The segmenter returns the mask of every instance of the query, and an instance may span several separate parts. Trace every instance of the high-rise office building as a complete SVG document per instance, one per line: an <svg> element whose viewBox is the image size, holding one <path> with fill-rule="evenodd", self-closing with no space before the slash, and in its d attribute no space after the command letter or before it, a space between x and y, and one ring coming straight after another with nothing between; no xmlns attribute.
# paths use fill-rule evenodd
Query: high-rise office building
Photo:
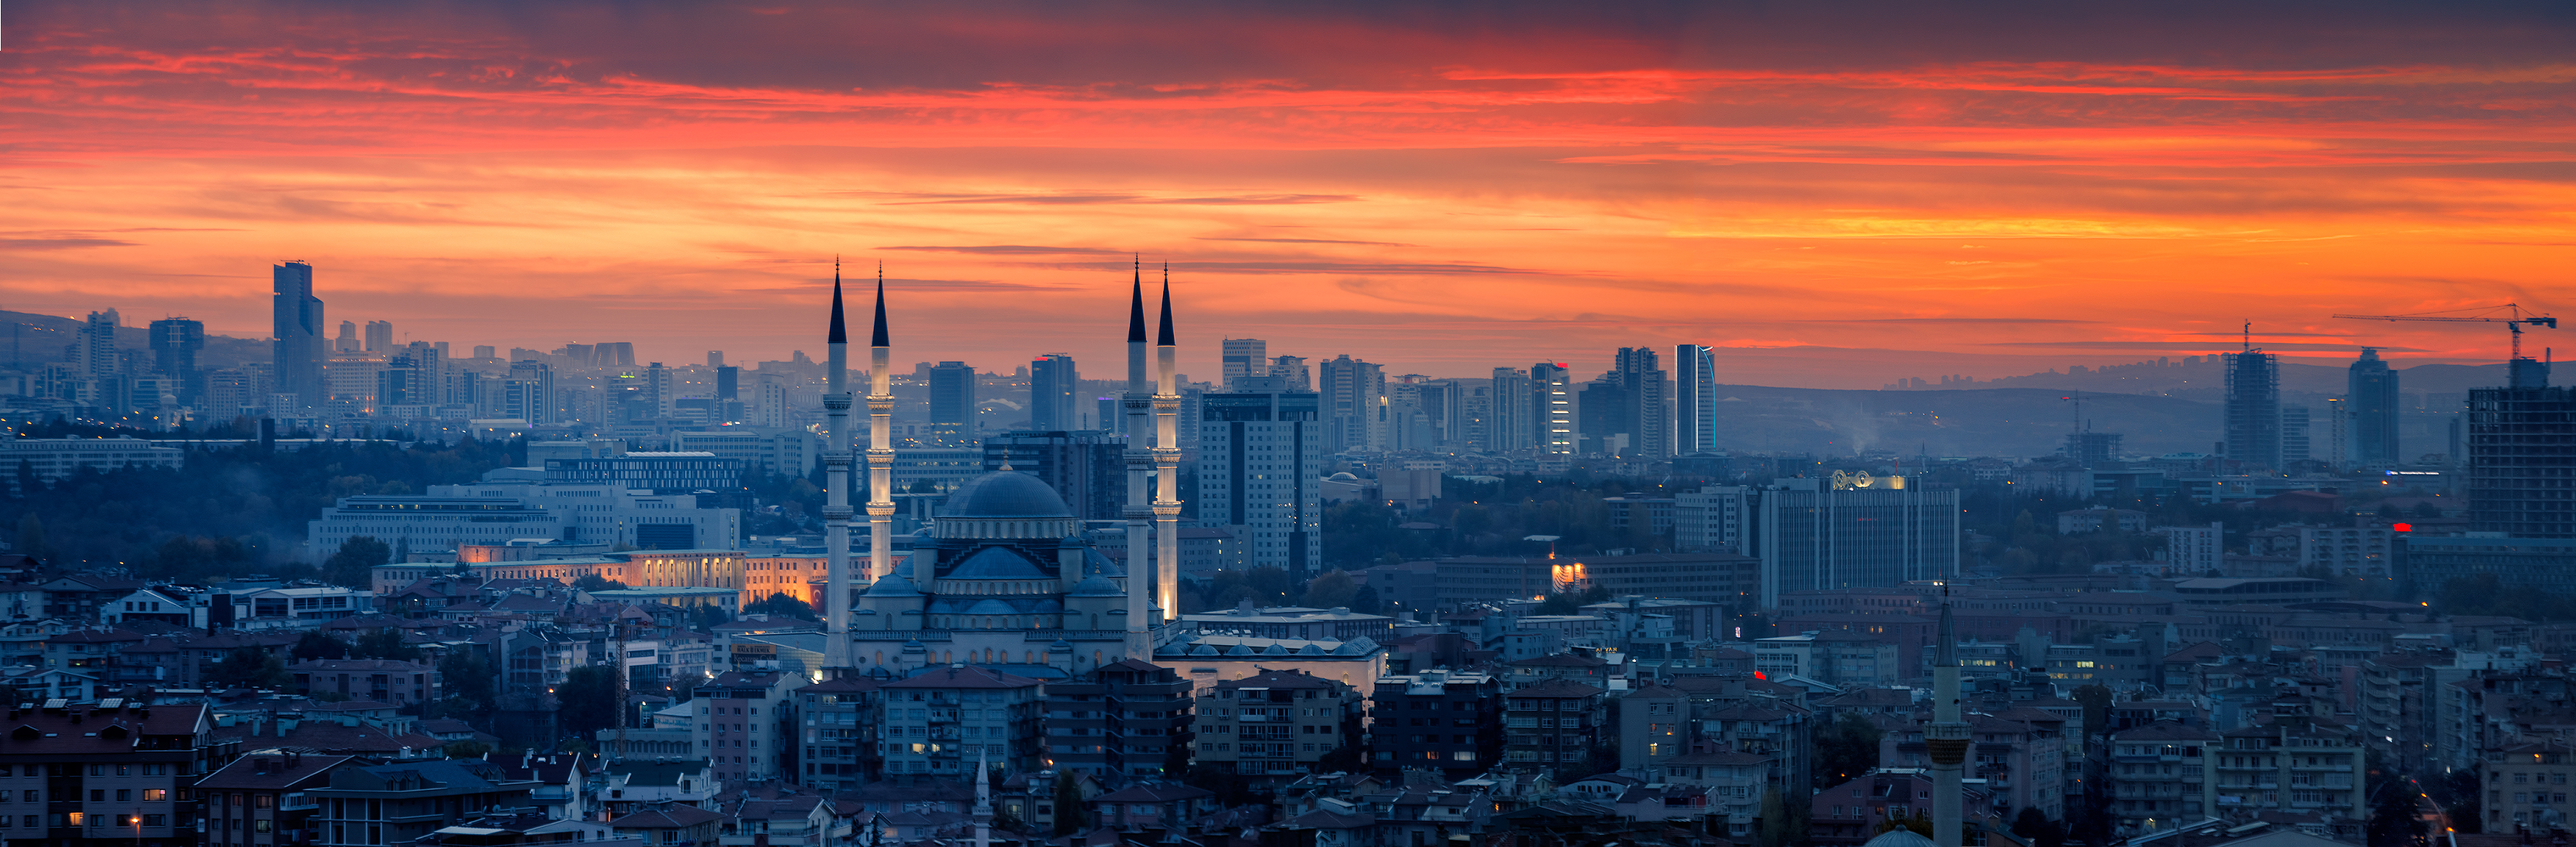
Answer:
<svg viewBox="0 0 2576 847"><path fill-rule="evenodd" d="M1319 393L1290 391L1286 380L1278 377L1247 377L1240 383L1241 391L1205 394L1198 443L1198 514L1201 525L1227 527L1242 543L1250 567L1282 567L1295 583L1319 574L1322 562L1320 480L1329 442L1322 413L1324 401Z"/></svg>
<svg viewBox="0 0 2576 847"><path fill-rule="evenodd" d="M1774 486L1709 486L1697 498L1676 504L1676 543L1711 550L1736 550L1760 560L1759 607L1777 609L1783 592L1856 587L1894 587L1909 581L1945 578L1957 574L1960 563L1960 510L1957 489L1874 487L1898 478L1879 478L1872 488L1836 488L1825 479L1784 479Z"/></svg>
<svg viewBox="0 0 2576 847"><path fill-rule="evenodd" d="M371 320L364 326L364 351L372 353L390 353L394 348L393 326L389 321L379 320Z"/></svg>
<svg viewBox="0 0 2576 847"><path fill-rule="evenodd" d="M1338 453L1353 450L1376 451L1386 448L1386 382L1381 366L1344 355L1319 364L1318 386L1326 418L1328 452Z"/></svg>
<svg viewBox="0 0 2576 847"><path fill-rule="evenodd" d="M2223 430L2226 458L2239 463L2247 469L2281 469L2284 465L2281 453L2282 435L2277 356L2249 347L2244 352L2223 354L2226 379L2223 408Z"/></svg>
<svg viewBox="0 0 2576 847"><path fill-rule="evenodd" d="M531 425L554 422L553 407L554 386L551 369L545 363L536 361L519 361L511 364L509 376L501 384L503 417L526 420Z"/></svg>
<svg viewBox="0 0 2576 847"><path fill-rule="evenodd" d="M475 359L488 359L499 358L496 346L492 345L476 345L471 348Z"/></svg>
<svg viewBox="0 0 2576 847"><path fill-rule="evenodd" d="M1493 368L1490 381L1490 408L1483 431L1483 453L1502 455L1528 449L1534 444L1538 428L1533 414L1536 408L1531 376L1528 371L1512 368Z"/></svg>
<svg viewBox="0 0 2576 847"><path fill-rule="evenodd" d="M2363 466L2380 467L2397 464L2401 461L2399 443L2400 377L2373 348L2364 348L2359 359L2349 367L2346 400L2351 418L2350 461Z"/></svg>
<svg viewBox="0 0 2576 847"><path fill-rule="evenodd" d="M983 472L997 472L1005 467L1040 478L1059 494L1078 520L1119 520L1126 497L1125 441L1098 430L1010 431L983 440Z"/></svg>
<svg viewBox="0 0 2576 847"><path fill-rule="evenodd" d="M444 402L447 394L443 356L435 346L421 342L414 342L392 352L384 368L378 375L377 403L381 406L437 406Z"/></svg>
<svg viewBox="0 0 2576 847"><path fill-rule="evenodd" d="M1029 366L1031 398L1028 408L1030 419L1029 429L1037 431L1067 431L1083 429L1080 419L1083 410L1079 407L1079 373L1074 358L1063 354L1047 354L1034 359Z"/></svg>
<svg viewBox="0 0 2576 847"><path fill-rule="evenodd" d="M1571 462L1577 446L1574 398L1570 367L1563 363L1541 363L1532 364L1529 372L1532 390L1532 446L1536 450L1542 469L1562 470Z"/></svg>
<svg viewBox="0 0 2576 847"><path fill-rule="evenodd" d="M1428 431L1427 449L1446 450L1455 448L1463 433L1460 421L1465 392L1459 381L1444 379L1416 379L1412 384L1413 400Z"/></svg>
<svg viewBox="0 0 2576 847"><path fill-rule="evenodd" d="M2312 422L2309 408L2304 406L2282 406L2280 415L2281 439L2280 456L2284 468L2292 464L2309 460L2314 457L2314 440L2311 433Z"/></svg>
<svg viewBox="0 0 2576 847"><path fill-rule="evenodd" d="M643 413L654 419L670 418L676 398L670 372L661 362L649 362L643 375Z"/></svg>
<svg viewBox="0 0 2576 847"><path fill-rule="evenodd" d="M1266 342L1259 339L1223 339L1221 353L1222 378L1221 387L1233 391L1238 381L1246 377L1268 376L1272 365L1266 353Z"/></svg>
<svg viewBox="0 0 2576 847"><path fill-rule="evenodd" d="M356 323L345 320L340 322L337 337L333 340L332 350L336 353L352 353L365 352L362 340L358 334Z"/></svg>
<svg viewBox="0 0 2576 847"><path fill-rule="evenodd" d="M1315 391L1311 371L1306 358L1293 356L1281 356L1273 358L1269 375L1283 378L1290 391Z"/></svg>
<svg viewBox="0 0 2576 847"><path fill-rule="evenodd" d="M960 361L944 361L929 369L929 432L932 439L945 443L955 443L971 437L974 423L976 378L973 368Z"/></svg>
<svg viewBox="0 0 2576 847"><path fill-rule="evenodd" d="M715 367L716 375L714 391L715 400L723 401L739 400L739 368L735 366L726 366L720 365Z"/></svg>
<svg viewBox="0 0 2576 847"><path fill-rule="evenodd" d="M150 322L148 330L148 342L154 358L153 372L178 380L182 387L180 397L183 403L196 404L204 392L205 384L196 362L205 343L203 323L184 317L177 317Z"/></svg>
<svg viewBox="0 0 2576 847"><path fill-rule="evenodd" d="M1614 358L1613 372L1623 389L1622 417L1629 436L1629 458L1649 462L1669 459L1674 451L1670 425L1672 417L1669 374L1660 367L1658 353L1650 347L1619 348Z"/></svg>
<svg viewBox="0 0 2576 847"><path fill-rule="evenodd" d="M2571 499L2571 480L2576 480L2576 458L2566 446L2576 442L2576 389L2546 387L2544 376L2536 386L2471 389L2465 427L2468 466L2469 530L2523 538L2576 538L2576 499Z"/></svg>
<svg viewBox="0 0 2576 847"><path fill-rule="evenodd" d="M273 386L276 393L292 395L305 407L318 407L323 401L322 363L327 357L327 343L324 333L324 302L314 296L312 267L304 261L289 261L273 266ZM271 414L286 415L293 410L270 409Z"/></svg>
<svg viewBox="0 0 2576 847"><path fill-rule="evenodd" d="M93 377L109 376L120 372L119 361L114 339L118 318L111 309L107 312L90 312L80 329L75 365L80 371Z"/></svg>
<svg viewBox="0 0 2576 847"><path fill-rule="evenodd" d="M726 367L724 352L719 350L712 350L707 352L707 366L712 369L718 369Z"/></svg>
<svg viewBox="0 0 2576 847"><path fill-rule="evenodd" d="M1583 384L1577 390L1577 454L1615 457L1631 449L1633 434L1625 414L1630 411L1628 393L1615 372Z"/></svg>
<svg viewBox="0 0 2576 847"><path fill-rule="evenodd" d="M1716 403L1712 348L1704 345L1683 344L1675 346L1674 361L1675 388L1675 452L1679 454L1712 453L1717 451L1714 428Z"/></svg>

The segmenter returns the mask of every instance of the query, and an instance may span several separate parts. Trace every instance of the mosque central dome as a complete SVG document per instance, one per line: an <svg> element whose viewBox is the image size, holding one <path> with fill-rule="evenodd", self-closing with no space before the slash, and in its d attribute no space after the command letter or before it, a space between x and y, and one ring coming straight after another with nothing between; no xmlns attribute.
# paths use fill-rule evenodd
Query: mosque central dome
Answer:
<svg viewBox="0 0 2576 847"><path fill-rule="evenodd" d="M1051 486L1031 475L1005 470L986 474L967 481L950 493L940 518L1022 519L1072 518L1073 514L1062 498Z"/></svg>

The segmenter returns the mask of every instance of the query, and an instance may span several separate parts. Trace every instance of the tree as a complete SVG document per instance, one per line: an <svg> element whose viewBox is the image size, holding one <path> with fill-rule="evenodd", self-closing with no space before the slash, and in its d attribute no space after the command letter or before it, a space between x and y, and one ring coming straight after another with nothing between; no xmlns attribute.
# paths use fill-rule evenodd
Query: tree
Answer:
<svg viewBox="0 0 2576 847"><path fill-rule="evenodd" d="M42 561L48 559L50 554L47 543L44 524L35 512L29 512L20 519L16 540L16 548L20 553ZM32 472L22 470L22 485L32 483ZM24 487L21 496L32 496L33 487Z"/></svg>
<svg viewBox="0 0 2576 847"><path fill-rule="evenodd" d="M373 568L388 564L392 550L384 543L370 536L353 536L344 542L340 547L322 566L325 578L337 584L354 588L369 588Z"/></svg>
<svg viewBox="0 0 2576 847"><path fill-rule="evenodd" d="M2429 828L2422 819L2418 794L2401 781L2392 780L2382 786L2373 802L2372 816L2368 824L2368 843L2375 845L2420 845Z"/></svg>
<svg viewBox="0 0 2576 847"><path fill-rule="evenodd" d="M2100 736L2108 733L2109 711L2112 701L2112 692L2105 686L2095 684L2076 687L2072 698L2083 705L2084 732L2088 735Z"/></svg>
<svg viewBox="0 0 2576 847"><path fill-rule="evenodd" d="M1576 595L1557 593L1547 595L1532 613L1538 615L1575 615L1580 613L1580 608L1577 603Z"/></svg>
<svg viewBox="0 0 2576 847"><path fill-rule="evenodd" d="M819 619L815 609L809 604L802 600L783 593L774 593L768 597L744 607L743 612L747 614L765 614L790 617L811 621Z"/></svg>
<svg viewBox="0 0 2576 847"><path fill-rule="evenodd" d="M1348 605L1355 613L1366 614L1383 614L1384 603L1373 586L1361 586Z"/></svg>
<svg viewBox="0 0 2576 847"><path fill-rule="evenodd" d="M317 630L309 630L304 632L290 650L290 655L298 661L321 659L343 659L348 657L350 650L348 643Z"/></svg>
<svg viewBox="0 0 2576 847"><path fill-rule="evenodd" d="M479 650L469 646L449 653L439 661L438 669L448 702L444 710L451 716L463 716L479 727L488 728L489 716L497 695L496 673Z"/></svg>
<svg viewBox="0 0 2576 847"><path fill-rule="evenodd" d="M1350 606L1359 589L1357 583L1344 571L1337 569L1325 573L1310 580L1300 604L1308 607L1325 609Z"/></svg>
<svg viewBox="0 0 2576 847"><path fill-rule="evenodd" d="M1055 811L1054 834L1059 836L1075 834L1084 830L1085 815L1076 772L1071 770L1060 770L1056 772L1053 804Z"/></svg>
<svg viewBox="0 0 2576 847"><path fill-rule="evenodd" d="M1791 808L1779 791L1771 790L1765 792L1759 807L1759 825L1756 833L1757 843L1761 847L1784 847L1803 842L1807 836L1806 816Z"/></svg>
<svg viewBox="0 0 2576 847"><path fill-rule="evenodd" d="M2011 827L2012 832L2028 840L2033 847L2062 847L2066 840L2066 832L2059 822L2048 817L2036 807L2023 807L2016 817Z"/></svg>
<svg viewBox="0 0 2576 847"><path fill-rule="evenodd" d="M597 731L615 726L622 711L618 687L617 669L603 666L573 668L554 692L559 704L558 722L565 734L577 739L592 738Z"/></svg>
<svg viewBox="0 0 2576 847"><path fill-rule="evenodd" d="M619 581L606 579L595 574L584 574L573 582L572 587L580 591L593 592L611 590L624 590L629 587Z"/></svg>
<svg viewBox="0 0 2576 847"><path fill-rule="evenodd" d="M477 740L467 739L448 743L442 748L447 757L453 759L480 758L493 751L491 745Z"/></svg>
<svg viewBox="0 0 2576 847"><path fill-rule="evenodd" d="M205 679L220 686L231 687L282 689L293 680L284 662L277 655L255 646L245 645L233 649L225 658L205 671Z"/></svg>
<svg viewBox="0 0 2576 847"><path fill-rule="evenodd" d="M418 660L418 650L406 645L401 631L391 627L381 627L361 635L353 651L354 657L363 658L414 661Z"/></svg>
<svg viewBox="0 0 2576 847"><path fill-rule="evenodd" d="M1855 712L1845 712L1834 724L1817 734L1814 743L1814 788L1821 790L1838 785L1867 773L1879 765L1879 752L1883 732L1865 717Z"/></svg>

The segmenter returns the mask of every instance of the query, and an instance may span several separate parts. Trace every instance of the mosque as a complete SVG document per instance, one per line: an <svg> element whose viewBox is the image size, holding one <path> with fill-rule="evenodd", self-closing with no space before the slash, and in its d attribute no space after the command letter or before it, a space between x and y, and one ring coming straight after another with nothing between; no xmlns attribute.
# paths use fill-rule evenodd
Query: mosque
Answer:
<svg viewBox="0 0 2576 847"><path fill-rule="evenodd" d="M845 360L840 280L835 274L826 392L827 556L826 662L831 673L903 678L930 666L973 665L1040 680L1071 678L1128 658L1150 662L1157 646L1172 639L1178 545L1166 534L1159 561L1115 562L1095 548L1062 496L1040 478L1007 467L975 478L953 490L930 526L915 534L907 556L893 556L889 429L892 399L886 378L890 344L882 279L878 283L868 405L875 418L869 451L871 544L864 574L852 574L847 540L851 467L857 461L845 415L853 400L842 388ZM1144 307L1140 273L1131 292L1129 390L1123 399L1131 432L1160 431L1151 447L1134 438L1127 453L1130 499L1125 514L1131 539L1156 530L1176 533L1178 500L1145 501L1148 475L1162 471L1161 492L1177 492L1172 321L1168 279L1162 297L1159 380L1144 380Z"/></svg>

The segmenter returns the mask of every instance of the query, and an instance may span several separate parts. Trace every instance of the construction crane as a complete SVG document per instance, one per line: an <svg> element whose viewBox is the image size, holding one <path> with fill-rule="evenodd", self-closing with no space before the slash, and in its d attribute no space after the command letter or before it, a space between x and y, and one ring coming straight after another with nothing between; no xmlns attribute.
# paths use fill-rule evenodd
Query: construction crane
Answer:
<svg viewBox="0 0 2576 847"><path fill-rule="evenodd" d="M2558 325L2557 320L2550 316L2525 316L2517 304L2508 303L2501 306L2489 307L2479 310L2466 309L2404 315L2360 315L2338 314L2333 318L2397 321L2505 323L2510 330L2511 346L2510 360L2521 359L2520 340L2525 324L2555 329ZM2453 312L2480 311L2479 315L2457 315ZM2494 315L2499 311L2507 312L2504 316Z"/></svg>

